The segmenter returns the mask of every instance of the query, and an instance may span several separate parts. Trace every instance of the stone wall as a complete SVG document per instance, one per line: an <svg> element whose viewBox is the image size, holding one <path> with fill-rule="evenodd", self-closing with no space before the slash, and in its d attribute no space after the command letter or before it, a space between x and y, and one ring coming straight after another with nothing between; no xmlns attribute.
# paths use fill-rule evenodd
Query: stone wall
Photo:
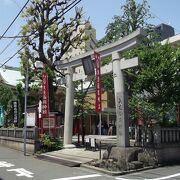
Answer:
<svg viewBox="0 0 180 180"><path fill-rule="evenodd" d="M0 145L14 149L21 151L24 151L24 142L22 138L18 138L6 137L0 136ZM35 141L33 140L26 140L26 149L27 153L34 154L36 150Z"/></svg>
<svg viewBox="0 0 180 180"><path fill-rule="evenodd" d="M24 135L23 128L0 128L0 145L4 146L21 151L24 151L24 138L23 133ZM38 131L38 129L36 128L27 128L26 133L26 149L27 153L34 154L36 152L37 146Z"/></svg>
<svg viewBox="0 0 180 180"><path fill-rule="evenodd" d="M142 152L138 154L138 160L145 163L152 165L153 163L162 164L173 164L180 163L180 144L171 144L173 145L160 146L162 147L154 148L143 148L143 152Z"/></svg>

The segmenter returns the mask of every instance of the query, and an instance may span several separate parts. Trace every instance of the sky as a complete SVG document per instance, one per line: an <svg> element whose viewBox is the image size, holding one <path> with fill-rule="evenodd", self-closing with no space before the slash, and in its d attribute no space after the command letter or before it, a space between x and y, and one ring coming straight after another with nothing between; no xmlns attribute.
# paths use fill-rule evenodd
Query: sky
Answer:
<svg viewBox="0 0 180 180"><path fill-rule="evenodd" d="M105 31L108 23L112 22L113 15L122 15L122 11L121 7L125 2L125 0L82 0L78 7L83 7L84 11L84 15L87 19L89 17L92 25L96 30L96 35L97 39L101 39L105 35ZM150 5L150 12L154 18L149 22L156 25L163 23L171 25L175 30L176 34L180 33L180 19L179 21L180 13L179 9L180 5L180 0L148 0L148 4ZM10 24L15 17L26 2L28 0L0 0L0 35L2 35L6 29ZM2 53L3 49L9 44L12 39L0 39L0 64L4 63L7 59L13 55L20 48L17 44L17 41L14 41L10 47ZM26 22L22 20L22 17L19 17L7 33L6 36L14 36L18 34L20 30L20 26ZM19 59L16 55L12 60L7 63L7 65L19 67ZM137 2L142 2L142 0L137 0Z"/></svg>

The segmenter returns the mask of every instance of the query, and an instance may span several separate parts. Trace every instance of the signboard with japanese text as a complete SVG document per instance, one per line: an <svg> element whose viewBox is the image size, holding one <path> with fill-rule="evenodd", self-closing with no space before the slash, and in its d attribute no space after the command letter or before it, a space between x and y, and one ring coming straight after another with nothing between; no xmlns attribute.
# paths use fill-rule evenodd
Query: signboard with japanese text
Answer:
<svg viewBox="0 0 180 180"><path fill-rule="evenodd" d="M95 63L96 75L96 95L95 108L96 112L101 112L102 110L102 96L101 81L101 73L100 69L101 71L100 66L100 54L96 52L94 52Z"/></svg>
<svg viewBox="0 0 180 180"><path fill-rule="evenodd" d="M29 126L34 127L36 124L36 109L34 108L31 108L27 109L27 126Z"/></svg>
<svg viewBox="0 0 180 180"><path fill-rule="evenodd" d="M0 127L4 126L4 111L3 106L0 106Z"/></svg>
<svg viewBox="0 0 180 180"><path fill-rule="evenodd" d="M42 117L48 117L49 111L49 94L48 90L49 92L48 83L48 74L44 72L42 74L42 110L41 114L42 112Z"/></svg>
<svg viewBox="0 0 180 180"><path fill-rule="evenodd" d="M82 59L82 62L85 74L86 75L90 76L95 75L94 66L93 62L91 58L91 56L89 56L87 57Z"/></svg>
<svg viewBox="0 0 180 180"><path fill-rule="evenodd" d="M51 117L47 118L43 118L43 128L55 128L55 118L54 117Z"/></svg>
<svg viewBox="0 0 180 180"><path fill-rule="evenodd" d="M19 108L18 101L12 101L12 110L13 118L13 122L14 124L18 124L19 116L19 109L18 111Z"/></svg>

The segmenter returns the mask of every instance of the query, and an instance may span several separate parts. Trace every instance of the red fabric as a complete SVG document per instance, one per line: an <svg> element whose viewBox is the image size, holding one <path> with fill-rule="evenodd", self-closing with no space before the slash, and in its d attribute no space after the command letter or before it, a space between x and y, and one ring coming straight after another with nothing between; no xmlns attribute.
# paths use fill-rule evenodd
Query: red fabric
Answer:
<svg viewBox="0 0 180 180"><path fill-rule="evenodd" d="M42 74L42 117L48 117L49 111L49 95L48 80L48 74L44 72Z"/></svg>
<svg viewBox="0 0 180 180"><path fill-rule="evenodd" d="M96 112L101 112L102 110L102 90L101 79L101 75L100 60L100 54L96 52L94 52L95 63L96 73L96 95L95 108Z"/></svg>

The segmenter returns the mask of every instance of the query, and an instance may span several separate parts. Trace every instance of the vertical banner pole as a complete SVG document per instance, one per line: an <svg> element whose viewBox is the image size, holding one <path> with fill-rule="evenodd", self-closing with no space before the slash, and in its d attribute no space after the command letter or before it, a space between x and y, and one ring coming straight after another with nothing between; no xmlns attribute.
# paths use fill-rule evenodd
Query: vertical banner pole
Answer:
<svg viewBox="0 0 180 180"><path fill-rule="evenodd" d="M100 138L99 147L100 151L99 155L99 159L101 159L101 133L102 135L101 128L102 123L101 120L101 111L99 114L99 121L100 127L99 125L100 131Z"/></svg>
<svg viewBox="0 0 180 180"><path fill-rule="evenodd" d="M102 104L102 94L101 79L101 75L100 60L100 54L96 52L94 52L95 63L96 71L96 98L95 109L97 113L98 111L99 115L99 135L100 133L99 146L100 152L99 157L101 160L101 133L102 135L101 128L101 123L102 125L101 120Z"/></svg>

